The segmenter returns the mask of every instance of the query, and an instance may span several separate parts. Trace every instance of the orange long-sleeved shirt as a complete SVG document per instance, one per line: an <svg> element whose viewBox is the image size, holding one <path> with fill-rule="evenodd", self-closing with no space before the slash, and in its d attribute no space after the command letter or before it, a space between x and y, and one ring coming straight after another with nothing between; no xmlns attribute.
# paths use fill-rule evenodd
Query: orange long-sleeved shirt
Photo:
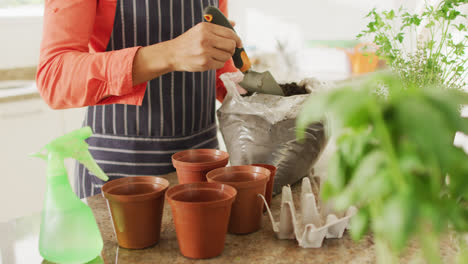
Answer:
<svg viewBox="0 0 468 264"><path fill-rule="evenodd" d="M132 74L133 61L136 53L140 46L105 52L113 27L117 0L47 0L45 4L43 34L40 52L40 59L36 79L38 89L41 95L49 106L55 109L70 108L104 104L126 104L141 105L146 89L146 82L133 87ZM217 71L216 91L218 100L222 101L226 93L224 86L218 77L221 73L237 71L230 59L221 70ZM219 0L219 7L227 16L227 0Z"/></svg>

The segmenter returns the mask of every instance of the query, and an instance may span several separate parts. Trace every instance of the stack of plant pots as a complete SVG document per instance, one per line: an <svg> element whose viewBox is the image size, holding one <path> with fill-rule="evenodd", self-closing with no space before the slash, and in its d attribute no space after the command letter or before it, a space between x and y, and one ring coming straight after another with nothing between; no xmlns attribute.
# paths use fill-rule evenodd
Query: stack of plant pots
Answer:
<svg viewBox="0 0 468 264"><path fill-rule="evenodd" d="M164 195L171 207L180 250L183 255L189 258L198 259L211 258L220 255L224 249L227 231L233 234L248 234L259 230L261 226L263 203L259 195L265 196L267 200L271 201L274 174L277 169L273 166L265 164L225 167L229 159L228 153L219 150L209 149L195 149L178 152L172 156L173 164L177 171L178 185L173 186L168 189L169 183L165 179L157 177L137 177L123 178L106 183L102 188L104 197L107 199L119 245L124 248L139 249L155 245L159 240L164 202Z"/></svg>

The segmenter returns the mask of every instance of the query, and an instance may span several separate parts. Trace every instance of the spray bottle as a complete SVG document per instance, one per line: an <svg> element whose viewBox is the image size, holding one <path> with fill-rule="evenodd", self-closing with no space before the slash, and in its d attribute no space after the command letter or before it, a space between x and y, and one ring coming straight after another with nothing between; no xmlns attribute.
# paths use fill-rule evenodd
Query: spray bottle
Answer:
<svg viewBox="0 0 468 264"><path fill-rule="evenodd" d="M39 242L39 249L42 257L49 261L57 263L85 263L94 259L99 256L103 247L103 241L91 209L76 196L71 187L64 162L64 158L74 158L84 165L87 169L100 179L107 181L108 177L96 163L88 150L88 144L84 141L92 135L91 127L85 127L55 139L48 144L38 153L32 155L48 161L47 174L47 187L41 223Z"/></svg>

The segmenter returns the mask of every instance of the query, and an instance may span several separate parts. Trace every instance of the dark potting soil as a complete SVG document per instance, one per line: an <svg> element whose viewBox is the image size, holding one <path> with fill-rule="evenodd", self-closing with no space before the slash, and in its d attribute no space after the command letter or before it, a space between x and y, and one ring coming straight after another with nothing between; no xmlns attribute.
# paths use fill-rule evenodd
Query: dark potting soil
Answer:
<svg viewBox="0 0 468 264"><path fill-rule="evenodd" d="M299 86L296 82L292 82L292 83L283 84L279 84L283 91L285 97L290 96L296 95L307 94L308 94L308 92L305 87L305 85ZM250 96L254 94L253 92L248 92L246 93L241 95L242 97L246 97Z"/></svg>
<svg viewBox="0 0 468 264"><path fill-rule="evenodd" d="M285 96L291 96L295 95L308 94L307 90L305 89L305 85L301 86L294 82L290 83L284 84L279 84L282 89Z"/></svg>

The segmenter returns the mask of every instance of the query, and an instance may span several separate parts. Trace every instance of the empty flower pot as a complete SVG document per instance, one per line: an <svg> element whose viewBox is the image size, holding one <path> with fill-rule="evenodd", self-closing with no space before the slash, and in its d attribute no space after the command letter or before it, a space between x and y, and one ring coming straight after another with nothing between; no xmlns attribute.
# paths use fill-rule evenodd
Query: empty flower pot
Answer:
<svg viewBox="0 0 468 264"><path fill-rule="evenodd" d="M236 190L232 187L224 184L203 182L204 183L193 183L177 185L172 187L167 191L166 196L171 207L180 250L183 255L189 258L198 259L202 259L215 257L221 254L224 248L225 241L232 204L236 196Z"/></svg>
<svg viewBox="0 0 468 264"><path fill-rule="evenodd" d="M245 234L255 232L261 228L261 222L263 206L263 202L258 195L259 194L265 195L266 184L270 176L270 171L262 167L254 166L233 166L229 167L219 168L209 172L207 176L208 181L227 184L233 186L237 191L237 196L233 205L228 229L230 233L237 234Z"/></svg>
<svg viewBox="0 0 468 264"><path fill-rule="evenodd" d="M140 249L152 246L159 243L164 203L164 194L170 184L167 180L159 177L147 176L139 176L137 177L128 177L110 181L103 185L102 190L103 195L107 200L108 207L110 211L113 223L114 230L116 234L119 246L131 249Z"/></svg>
<svg viewBox="0 0 468 264"><path fill-rule="evenodd" d="M272 195L273 191L274 179L276 172L277 168L275 166L267 164L252 164L252 166L259 166L268 169L270 172L270 177L268 182L267 183L265 194L265 198L268 205L271 209L271 205ZM266 211L266 207L264 205L263 209L264 213Z"/></svg>
<svg viewBox="0 0 468 264"><path fill-rule="evenodd" d="M198 182L206 182L206 173L214 169L226 166L229 160L229 156L226 152L214 149L190 149L192 150L187 150L176 153L172 156L172 160L173 164L177 171L177 175L179 184Z"/></svg>

